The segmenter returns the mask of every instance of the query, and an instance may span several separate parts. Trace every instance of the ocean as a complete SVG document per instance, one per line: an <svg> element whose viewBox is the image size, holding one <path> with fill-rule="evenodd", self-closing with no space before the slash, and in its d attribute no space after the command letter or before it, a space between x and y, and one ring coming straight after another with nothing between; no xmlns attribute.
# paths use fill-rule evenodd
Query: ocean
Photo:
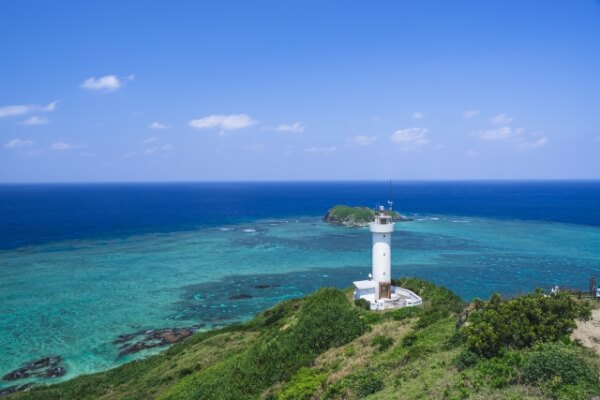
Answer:
<svg viewBox="0 0 600 400"><path fill-rule="evenodd" d="M377 206L392 197L396 209L414 220L397 224L393 239L393 276L418 276L448 287L467 300L497 292L508 296L555 285L585 289L591 276L600 277L600 182L501 182L393 182L391 193L388 182L205 183L0 185L0 377L27 362L47 356L60 356L68 374L45 382L54 382L105 369L160 351L156 348L120 357L118 346L113 343L118 336L151 329L194 326L209 329L251 318L254 314L282 300L302 296L322 286L349 287L354 279L364 279L370 271L371 236L367 228L347 228L324 224L320 218L335 204ZM0 389L16 383L0 380ZM17 382L39 381L34 378Z"/></svg>

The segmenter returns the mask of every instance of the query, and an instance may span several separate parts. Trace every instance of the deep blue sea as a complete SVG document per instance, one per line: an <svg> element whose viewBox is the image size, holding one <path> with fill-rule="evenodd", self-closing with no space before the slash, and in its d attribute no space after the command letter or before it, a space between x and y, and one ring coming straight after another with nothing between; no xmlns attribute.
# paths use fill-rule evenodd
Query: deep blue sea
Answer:
<svg viewBox="0 0 600 400"><path fill-rule="evenodd" d="M0 185L0 248L7 249L28 245L55 241L96 237L110 237L150 232L170 232L266 218L286 218L295 216L320 215L332 205L339 204L375 206L386 201L390 193L389 182L243 183L74 184ZM393 182L391 196L396 202L396 207L406 213L443 214L560 222L596 226L600 226L600 181L513 182L502 181L498 182Z"/></svg>
<svg viewBox="0 0 600 400"><path fill-rule="evenodd" d="M206 329L246 319L281 300L301 296L323 286L350 287L352 280L364 278L370 272L370 231L323 224L321 216L334 204L377 206L390 198L389 182L300 182L296 183L224 183L0 185L0 377L25 362L49 355L60 355L68 372L62 379L106 369L160 350L156 349L122 357L113 342L120 335L148 329L197 325ZM508 296L550 285L586 288L590 276L600 276L600 182L393 182L391 194L396 209L415 220L397 224L393 239L393 276L419 276L449 287L464 298L485 297L496 291ZM0 380L0 389L15 383Z"/></svg>

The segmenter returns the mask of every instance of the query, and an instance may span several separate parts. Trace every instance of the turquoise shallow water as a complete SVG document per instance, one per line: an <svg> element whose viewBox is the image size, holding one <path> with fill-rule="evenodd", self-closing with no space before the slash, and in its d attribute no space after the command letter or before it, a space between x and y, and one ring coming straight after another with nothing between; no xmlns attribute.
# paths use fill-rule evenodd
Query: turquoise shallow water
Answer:
<svg viewBox="0 0 600 400"><path fill-rule="evenodd" d="M352 280L363 278L370 272L370 234L367 229L352 229L325 225L317 216L285 220L265 219L188 231L156 233L110 239L89 239L47 243L0 251L0 377L25 362L49 355L61 355L68 372L61 380L81 374L104 370L153 351L120 358L113 341L118 335L151 328L178 327L202 324L205 329L249 318L258 311L286 298L301 296L323 286L350 287ZM552 285L586 288L589 277L600 273L600 228L562 223L414 214L415 221L398 224L393 239L393 276L419 276L449 287L466 299L488 296L495 291L510 295ZM241 294L247 298L234 300L229 297ZM0 388L14 383L0 381Z"/></svg>

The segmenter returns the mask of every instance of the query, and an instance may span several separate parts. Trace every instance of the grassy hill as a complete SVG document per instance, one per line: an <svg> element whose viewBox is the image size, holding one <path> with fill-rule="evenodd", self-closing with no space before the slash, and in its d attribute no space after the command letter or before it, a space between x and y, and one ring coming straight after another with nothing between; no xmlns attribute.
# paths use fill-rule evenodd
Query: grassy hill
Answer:
<svg viewBox="0 0 600 400"><path fill-rule="evenodd" d="M566 296L546 296L540 292L509 300L494 296L487 302L480 301L468 306L469 316L465 318L465 304L450 291L419 279L402 279L399 283L421 295L425 301L424 306L383 312L372 312L353 302L350 293L328 288L322 289L303 299L286 301L258 315L247 323L195 335L160 354L101 373L79 377L57 385L39 387L7 397L11 399L182 399L280 399L285 400L324 399L588 399L600 392L599 374L600 359L594 354L570 341L568 335L575 325L575 319L589 316L589 307ZM464 324L458 329L457 316Z"/></svg>

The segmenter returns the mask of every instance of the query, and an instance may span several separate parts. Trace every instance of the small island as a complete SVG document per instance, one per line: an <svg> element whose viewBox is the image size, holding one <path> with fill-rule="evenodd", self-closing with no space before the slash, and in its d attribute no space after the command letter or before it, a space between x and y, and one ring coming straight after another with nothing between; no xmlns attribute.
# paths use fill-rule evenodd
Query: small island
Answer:
<svg viewBox="0 0 600 400"><path fill-rule="evenodd" d="M323 219L324 222L351 227L364 227L374 220L375 213L374 209L362 206L353 207L345 205L336 205L328 210ZM386 210L386 214L390 215L395 222L409 221L413 220L402 215L396 211Z"/></svg>

